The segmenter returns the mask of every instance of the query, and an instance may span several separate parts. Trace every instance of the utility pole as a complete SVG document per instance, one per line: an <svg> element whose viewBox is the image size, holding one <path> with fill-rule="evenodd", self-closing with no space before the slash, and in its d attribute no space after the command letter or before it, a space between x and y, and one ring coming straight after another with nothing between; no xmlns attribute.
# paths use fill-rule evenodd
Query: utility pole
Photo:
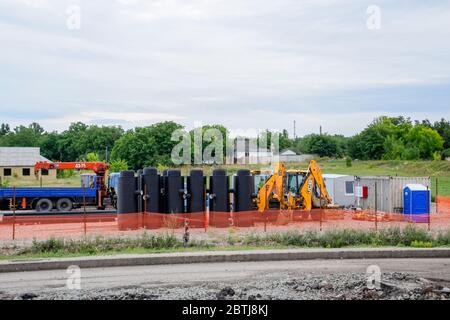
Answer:
<svg viewBox="0 0 450 320"><path fill-rule="evenodd" d="M322 135L322 126L320 126L320 135Z"/></svg>
<svg viewBox="0 0 450 320"><path fill-rule="evenodd" d="M294 120L294 130L293 137L295 141L296 138L296 120Z"/></svg>

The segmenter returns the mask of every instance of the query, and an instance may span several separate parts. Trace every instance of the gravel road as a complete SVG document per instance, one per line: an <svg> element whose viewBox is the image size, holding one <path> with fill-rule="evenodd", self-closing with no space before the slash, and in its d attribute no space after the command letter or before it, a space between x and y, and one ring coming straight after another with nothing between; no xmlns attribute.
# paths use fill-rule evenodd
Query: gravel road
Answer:
<svg viewBox="0 0 450 320"><path fill-rule="evenodd" d="M81 269L81 290L69 290L66 286L68 276L65 270L13 273L0 274L0 299L201 299L243 299L247 300L270 299L450 299L450 259L381 259L379 260L329 260L264 262L170 265L108 268L104 269ZM381 283L379 289L369 289L367 283L367 270L368 266L378 266L381 271Z"/></svg>

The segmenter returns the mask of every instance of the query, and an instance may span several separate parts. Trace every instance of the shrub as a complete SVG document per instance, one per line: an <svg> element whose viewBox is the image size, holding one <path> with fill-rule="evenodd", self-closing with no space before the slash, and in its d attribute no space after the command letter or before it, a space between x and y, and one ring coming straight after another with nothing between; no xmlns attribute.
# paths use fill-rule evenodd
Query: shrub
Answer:
<svg viewBox="0 0 450 320"><path fill-rule="evenodd" d="M2 180L4 181L0 181L0 187L1 187L5 188L10 187L10 181L6 179Z"/></svg>
<svg viewBox="0 0 450 320"><path fill-rule="evenodd" d="M75 174L75 170L71 169L66 169L68 170L58 170L57 173L57 178L69 178L74 176Z"/></svg>
<svg viewBox="0 0 450 320"><path fill-rule="evenodd" d="M112 160L110 163L110 171L113 172L120 172L126 170L128 170L129 167L127 162L125 160L119 159L115 159L117 160Z"/></svg>
<svg viewBox="0 0 450 320"><path fill-rule="evenodd" d="M346 167L352 167L352 158L348 156L347 156L345 160L346 160Z"/></svg>
<svg viewBox="0 0 450 320"><path fill-rule="evenodd" d="M447 231L440 231L437 236L436 239L437 244L440 245L450 245L450 230L445 230Z"/></svg>
<svg viewBox="0 0 450 320"><path fill-rule="evenodd" d="M415 240L416 241L411 242L411 247L424 248L429 248L434 246L433 242L430 241L428 242L419 241Z"/></svg>
<svg viewBox="0 0 450 320"><path fill-rule="evenodd" d="M401 243L404 245L409 245L414 241L416 241L429 242L433 240L431 236L426 230L420 229L412 225L409 225L403 229Z"/></svg>
<svg viewBox="0 0 450 320"><path fill-rule="evenodd" d="M445 161L445 159L450 157L450 148L443 150L442 153L442 157Z"/></svg>

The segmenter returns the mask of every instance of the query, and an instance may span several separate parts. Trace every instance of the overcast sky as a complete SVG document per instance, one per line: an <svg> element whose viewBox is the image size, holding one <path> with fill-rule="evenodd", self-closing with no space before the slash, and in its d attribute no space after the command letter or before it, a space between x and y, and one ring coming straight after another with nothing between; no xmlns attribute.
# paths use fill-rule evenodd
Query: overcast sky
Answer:
<svg viewBox="0 0 450 320"><path fill-rule="evenodd" d="M166 120L174 120L190 128L199 123L219 123L233 129L287 128L292 134L293 120L297 120L297 135L318 132L320 124L325 132L351 135L365 127L374 117L382 115L403 115L418 119L450 119L450 1L276 0L0 0L0 122L7 122L13 126L38 121L47 130L65 130L71 122L121 125L126 129ZM376 5L380 10L380 20L374 20L377 16L369 5ZM77 7L81 13L80 29L76 25Z"/></svg>

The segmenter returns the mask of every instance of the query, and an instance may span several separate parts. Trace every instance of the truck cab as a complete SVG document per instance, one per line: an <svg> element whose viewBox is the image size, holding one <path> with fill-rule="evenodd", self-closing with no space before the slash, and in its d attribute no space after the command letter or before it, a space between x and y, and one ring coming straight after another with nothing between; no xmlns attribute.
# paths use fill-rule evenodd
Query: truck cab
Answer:
<svg viewBox="0 0 450 320"><path fill-rule="evenodd" d="M81 183L81 188L88 189L97 189L97 176L94 174L82 174L80 175Z"/></svg>

